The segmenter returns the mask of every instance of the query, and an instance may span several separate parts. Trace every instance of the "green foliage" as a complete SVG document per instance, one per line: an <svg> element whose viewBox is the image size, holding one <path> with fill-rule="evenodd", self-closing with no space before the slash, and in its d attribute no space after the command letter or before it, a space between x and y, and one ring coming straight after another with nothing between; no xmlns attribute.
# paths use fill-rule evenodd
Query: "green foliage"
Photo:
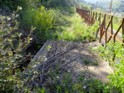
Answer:
<svg viewBox="0 0 124 93"><path fill-rule="evenodd" d="M109 78L110 82L109 82L112 87L118 89L115 91L119 91L116 93L120 92L118 93L123 93L124 91L124 48L122 44L118 42L112 43L114 42L111 42L107 44L106 47L101 46L96 49L97 51L100 55L101 56L109 62L110 62L110 65L112 65L114 69L114 71L110 76L109 74Z"/></svg>
<svg viewBox="0 0 124 93"><path fill-rule="evenodd" d="M67 73L63 74L63 75L60 79L60 76L54 73L55 74L51 74L53 75L49 77L51 78L53 83L49 84L48 82L49 87L43 88L38 92L41 93L52 93L50 92L57 93L102 93L100 92L105 93L110 93L110 90L107 86L106 88L106 84L104 84L98 80L94 79L87 79L83 77L79 76L75 82L73 81L71 73Z"/></svg>
<svg viewBox="0 0 124 93"><path fill-rule="evenodd" d="M91 41L95 40L95 35L97 28L98 24L97 26L97 23L92 26L89 26L83 22L82 18L77 14L75 14L71 17L72 16L65 17L69 20L70 24L69 26L65 26L61 27L63 28L63 31L59 33L58 31L58 39L61 40L65 40L80 41L78 40L87 41Z"/></svg>
<svg viewBox="0 0 124 93"><path fill-rule="evenodd" d="M55 13L54 15L54 10L48 10L44 7L42 6L39 8L31 8L31 9L29 8L24 11L22 17L22 21L21 19L22 23L22 26L25 28L31 28L32 26L36 28L36 33L39 38L43 40L46 40L49 36L48 34L52 33L49 31L53 28L54 22L54 17Z"/></svg>
<svg viewBox="0 0 124 93"><path fill-rule="evenodd" d="M79 41L79 40L86 41L92 41L96 39L95 36L95 35L97 28L98 24L97 23L92 26L88 26L87 24L83 23L83 21L81 17L77 14L75 12L71 13L67 11L68 12L57 10L49 9L48 11L45 7L41 6L40 8L29 8L27 9L23 12L21 22L23 27L26 28L28 27L29 28L32 26L36 28L36 35L43 41L49 39L53 39L51 38L62 40ZM73 7L72 10L74 11Z"/></svg>
<svg viewBox="0 0 124 93"><path fill-rule="evenodd" d="M124 93L124 59L119 62L121 63L116 64L115 67L114 73L109 76L110 82L114 87L118 88L118 91L119 89L121 93Z"/></svg>
<svg viewBox="0 0 124 93"><path fill-rule="evenodd" d="M20 79L20 77L21 73L19 68L18 68L23 61L23 59L25 55L25 50L30 42L30 40L31 34L29 33L30 34L26 37L24 37L22 35L22 34L19 30L19 22L17 20L17 16L15 15L19 15L14 13L10 16L0 16L0 22L1 20L0 29L0 92L3 93L12 93L16 92L18 88L22 87L23 80L22 82ZM22 40L22 37L23 37L23 38Z"/></svg>
<svg viewBox="0 0 124 93"><path fill-rule="evenodd" d="M82 19L79 15L74 12L74 7L71 7L75 4L75 0L12 0L1 0L0 2L0 6L3 7L7 7L13 10L18 9L16 8L21 9L22 6L22 10L20 13L22 15L18 18L21 23L21 26L19 23L16 19L17 19L18 14L14 14L10 17L6 17L8 18L2 16L0 19L2 23L1 25L0 23L0 92L3 93L12 93L16 92L17 93L17 91L23 89L21 90L25 93L30 93L29 89L23 86L25 81L21 79L22 72L21 72L19 68L17 69L22 63L25 56L26 55L25 50L32 39L31 36L34 29L35 28L34 36L38 37L38 40L44 41L52 38L60 40L79 41L92 41L96 39L95 36L96 31L98 27L98 23L93 24L95 25L89 26L84 23ZM51 81L47 81L46 85L41 85L44 86L40 89L35 88L35 92L40 93L114 93L110 91L114 88L121 93L123 93L124 91L124 51L123 46L119 43L109 43L104 47L100 46L97 51L99 51L99 54L112 64L115 70L113 74L109 76L110 81L110 85L104 84L98 80L94 79L87 79L83 77L79 77L79 80L73 81L71 73L62 73L60 77L56 72L54 72L49 74L48 80L53 80ZM19 29L19 26L27 30L30 30L27 36L23 36ZM52 48L49 45L48 49ZM35 76L30 78L32 80ZM116 27L117 29L117 25L115 23ZM50 8L54 8L55 9L50 9ZM45 6L41 6L41 4L43 5ZM84 7L84 5L81 6ZM30 73L27 74L30 75ZM116 23L116 18L115 21Z"/></svg>
<svg viewBox="0 0 124 93"><path fill-rule="evenodd" d="M16 9L16 8L20 2L20 0L0 0L0 7L7 7L11 9Z"/></svg>
<svg viewBox="0 0 124 93"><path fill-rule="evenodd" d="M38 3L40 4L40 0L0 0L0 7L5 8L7 7L8 8L12 10L16 10L18 6L22 6L24 9L28 7L35 7L39 4Z"/></svg>
<svg viewBox="0 0 124 93"><path fill-rule="evenodd" d="M113 65L117 63L121 63L119 62L123 59L124 55L122 54L124 54L124 50L122 44L118 42L115 43L111 42L107 44L106 47L100 46L97 48L98 53L99 51L100 56L101 56L106 60L109 62L110 62L111 65Z"/></svg>
<svg viewBox="0 0 124 93"><path fill-rule="evenodd" d="M76 1L74 0L42 0L42 4L46 6L47 7L48 7L52 8L50 7L55 8L66 7L70 8L68 7L72 7L75 3L76 5Z"/></svg>

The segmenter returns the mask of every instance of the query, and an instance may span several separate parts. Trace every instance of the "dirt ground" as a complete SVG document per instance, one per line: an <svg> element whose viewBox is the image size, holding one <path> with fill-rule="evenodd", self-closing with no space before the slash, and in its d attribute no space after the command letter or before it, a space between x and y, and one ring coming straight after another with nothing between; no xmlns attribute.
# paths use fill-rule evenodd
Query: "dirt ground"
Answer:
<svg viewBox="0 0 124 93"><path fill-rule="evenodd" d="M86 43L76 42L58 41L47 41L44 45L35 56L32 61L29 65L30 70L40 72L39 77L40 79L32 82L35 82L35 84L40 83L42 83L44 80L44 78L42 78L48 74L45 74L51 71L57 69L61 73L65 72L69 72L72 73L73 79L74 81L78 76L82 76L89 79L90 78L94 78L102 81L103 82L108 82L108 80L107 76L111 73L113 72L111 67L109 66L108 62L106 62L100 59L100 58L95 52L94 54L92 50L91 52L91 48L96 47L100 44L97 42Z"/></svg>

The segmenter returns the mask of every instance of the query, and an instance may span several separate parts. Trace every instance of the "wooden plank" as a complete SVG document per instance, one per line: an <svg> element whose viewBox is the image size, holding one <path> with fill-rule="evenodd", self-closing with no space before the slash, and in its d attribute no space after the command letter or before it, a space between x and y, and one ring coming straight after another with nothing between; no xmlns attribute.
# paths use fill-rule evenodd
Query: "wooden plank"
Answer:
<svg viewBox="0 0 124 93"><path fill-rule="evenodd" d="M122 26L122 41L124 45L124 19L123 17Z"/></svg>
<svg viewBox="0 0 124 93"><path fill-rule="evenodd" d="M118 29L114 35L114 39L113 37L114 43L116 41L116 37L122 27L122 24L121 24Z"/></svg>

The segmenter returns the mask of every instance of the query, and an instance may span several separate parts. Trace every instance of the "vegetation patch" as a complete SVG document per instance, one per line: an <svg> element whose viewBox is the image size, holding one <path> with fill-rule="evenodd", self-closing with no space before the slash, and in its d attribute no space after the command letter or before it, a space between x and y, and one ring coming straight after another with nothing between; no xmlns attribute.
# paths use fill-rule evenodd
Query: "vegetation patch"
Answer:
<svg viewBox="0 0 124 93"><path fill-rule="evenodd" d="M114 70L113 74L112 74L108 76L110 81L110 85L111 85L116 88L117 88L118 93L123 93L124 91L124 81L123 83L124 77L124 71L123 67L124 69L124 63L123 65L124 61L124 49L122 44L118 42L112 42L108 43L104 48L104 46L100 46L96 49L95 49L100 56L107 61L108 61L113 68Z"/></svg>
<svg viewBox="0 0 124 93"><path fill-rule="evenodd" d="M85 6L76 0L0 0L0 93L60 93L118 93L124 93L124 50L123 45L117 42L116 43L110 42L105 47L99 46L95 51L103 58L110 63L114 70L112 74L108 76L109 82L105 84L95 78L89 78L93 76L88 76L88 78L83 75L79 75L79 71L75 70L76 73L72 73L73 69L69 68L74 64L79 68L83 65L87 70L88 66L97 66L99 65L95 58L91 57L92 53L88 53L81 48L77 51L76 48L83 45L79 43L72 43L64 44L65 40L68 41L73 41L90 42L96 40L95 34L98 28L98 23L96 22L93 26L85 24L83 19L76 13L76 7L80 5L83 7L87 7L88 10L92 7L88 6L90 7ZM45 48L44 51L46 51L50 53L46 54L43 51L43 55L39 61L31 61L38 49L42 47L43 43L50 39L53 40L60 40L58 43L54 42L50 45ZM120 19L114 17L114 29L118 30L118 23L120 23ZM94 74L85 70L85 74ZM120 7L123 6L121 2ZM43 60L43 63L40 62ZM76 79L73 78L76 77Z"/></svg>
<svg viewBox="0 0 124 93"><path fill-rule="evenodd" d="M61 40L76 41L88 41L86 42L90 41L94 41L96 39L95 36L96 31L98 27L98 24L97 23L92 26L88 26L87 24L83 22L82 18L77 14L76 13L72 15L74 16L70 16L66 17L69 21L70 22L70 26L65 26L67 27L63 26L62 25L63 31L61 32L56 33L58 34L58 39Z"/></svg>

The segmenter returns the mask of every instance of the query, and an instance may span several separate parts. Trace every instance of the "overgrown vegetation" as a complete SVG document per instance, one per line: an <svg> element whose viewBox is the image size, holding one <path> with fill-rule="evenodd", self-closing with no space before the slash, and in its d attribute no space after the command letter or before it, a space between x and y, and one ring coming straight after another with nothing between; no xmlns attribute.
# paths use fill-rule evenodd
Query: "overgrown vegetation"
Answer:
<svg viewBox="0 0 124 93"><path fill-rule="evenodd" d="M44 7L42 6L40 7L35 9L35 8L25 10L22 15L21 23L24 28L29 28L34 27L36 28L35 31L36 29L35 33L38 37L38 38L42 40L46 40L51 37L50 36L51 34L49 33L55 33L51 30L54 28L55 20L54 21L55 17L55 11L53 10L48 10Z"/></svg>
<svg viewBox="0 0 124 93"><path fill-rule="evenodd" d="M94 41L95 39L95 34L98 27L98 24L97 23L92 26L89 26L83 22L82 18L80 17L81 16L75 13L74 15L70 17L71 16L66 17L70 23L71 24L66 27L62 26L63 30L62 32L57 32L58 35L58 39L61 40L67 40L72 41L70 40L75 41Z"/></svg>
<svg viewBox="0 0 124 93"><path fill-rule="evenodd" d="M8 9L12 10L16 10L18 6L22 6L24 9L33 7L37 7L38 5L39 2L40 4L40 0L10 0L12 1L8 0L1 0L0 3L0 7L4 9L6 9L10 10Z"/></svg>
<svg viewBox="0 0 124 93"><path fill-rule="evenodd" d="M121 62L119 61L123 60L123 58L124 54L123 56L124 52L123 45L121 43L117 42L113 43L115 42L111 42L107 44L106 47L100 46L99 46L97 51L99 51L101 57L102 57L109 62L110 62L110 64L114 66L114 64L117 64ZM106 50L106 51L105 52L105 50Z"/></svg>
<svg viewBox="0 0 124 93"><path fill-rule="evenodd" d="M25 93L33 91L25 85L25 81L23 77L22 79L23 71L26 69L32 58L35 53L33 53L32 54L33 48L36 53L37 49L41 47L41 43L43 44L47 39L60 40L75 41L90 42L96 40L95 33L96 35L96 31L98 28L98 23L93 24L95 25L90 26L84 23L82 19L76 12L74 5L78 5L78 3L74 0L45 0L47 1L41 0L1 0L0 3L0 7L2 11L6 11L11 10L10 15L3 16L1 12L0 19L0 92L3 93L18 93L23 92ZM53 72L49 73L49 79L54 81L50 82L45 86L47 87L40 87L36 88L34 92L37 93L114 93L113 90L117 88L118 93L123 93L124 91L124 51L123 46L119 43L108 43L106 47L100 46L97 50L102 57L108 61L109 61L115 70L113 74L109 76L110 82L109 84L105 84L98 80L94 79L87 79L82 76L81 75L77 81L73 82L71 73L63 73L63 77L61 80L59 75L57 74L59 73ZM36 47L36 51L34 48L34 45ZM36 45L33 43L38 43ZM32 78L29 79L32 80Z"/></svg>
<svg viewBox="0 0 124 93"><path fill-rule="evenodd" d="M101 81L94 79L89 79L82 77L84 76L80 76L76 79L78 80L74 82L73 81L71 73L66 73L63 75L61 81L60 78L62 76L58 76L58 74L55 74L55 71L53 75L48 78L51 78L53 81L53 83L50 83L49 88L46 87L45 89L45 87L39 90L38 89L39 93L52 93L50 92L57 93L88 93L86 92L91 93L98 93L102 92L105 93L109 93L110 89L109 91L109 87L108 89L105 84L104 85Z"/></svg>
<svg viewBox="0 0 124 93"><path fill-rule="evenodd" d="M117 88L119 93L123 93L124 91L124 50L123 45L119 42L113 43L115 42L111 42L109 43L104 47L105 46L100 46L96 49L95 49L100 55L100 56L110 63L110 64L113 68L114 69L114 73L109 76L110 84L111 84L115 87Z"/></svg>
<svg viewBox="0 0 124 93"><path fill-rule="evenodd" d="M19 22L17 20L18 16L16 16L16 13L14 13L10 16L0 16L0 22L1 20L0 29L0 92L3 93L12 93L17 91L17 89L21 87L22 83L21 79L20 81L21 70L22 72L27 65L29 60L30 60L30 56L25 52L27 48L31 41L31 35L32 31L26 36L25 37L19 28Z"/></svg>

